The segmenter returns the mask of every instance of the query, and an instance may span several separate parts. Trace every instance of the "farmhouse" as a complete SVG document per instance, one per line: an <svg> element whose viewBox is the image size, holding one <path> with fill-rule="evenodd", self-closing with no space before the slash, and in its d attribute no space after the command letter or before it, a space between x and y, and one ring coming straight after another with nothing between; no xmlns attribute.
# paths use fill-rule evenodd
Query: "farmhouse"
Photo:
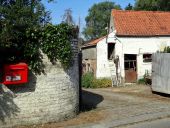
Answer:
<svg viewBox="0 0 170 128"><path fill-rule="evenodd" d="M151 55L156 52L162 52L166 46L170 46L170 12L138 11L132 11L112 10L111 14L109 31L108 35L92 41L82 47L83 59L83 71L85 72L89 71L93 72L96 78L111 78L114 84L116 85L124 83L130 83L135 82L140 79L146 74L151 74L152 63L152 59Z"/></svg>

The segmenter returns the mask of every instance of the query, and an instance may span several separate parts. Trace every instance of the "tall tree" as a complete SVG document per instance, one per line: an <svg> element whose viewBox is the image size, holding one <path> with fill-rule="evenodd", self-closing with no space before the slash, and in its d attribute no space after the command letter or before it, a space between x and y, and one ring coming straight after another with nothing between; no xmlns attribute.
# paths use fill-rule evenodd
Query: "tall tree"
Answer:
<svg viewBox="0 0 170 128"><path fill-rule="evenodd" d="M141 10L156 11L170 11L170 1L168 0L136 0L135 7L134 9L137 10Z"/></svg>
<svg viewBox="0 0 170 128"><path fill-rule="evenodd" d="M10 61L15 62L24 61L31 65L32 69L38 70L40 66L41 68L41 53L39 49L41 44L41 37L40 39L42 27L43 26L50 20L49 12L45 11L45 9L43 5L40 0L0 0L0 59L1 63L6 63L6 61Z"/></svg>
<svg viewBox="0 0 170 128"><path fill-rule="evenodd" d="M107 34L107 30L106 32L105 28L108 27L109 20L110 18L112 8L113 9L121 9L120 5L115 4L114 2L110 2L106 1L107 2L103 2L96 4L94 4L88 11L88 15L85 19L86 23L86 26L83 31L83 35L85 36L86 40L89 40L97 38L103 36Z"/></svg>
<svg viewBox="0 0 170 128"><path fill-rule="evenodd" d="M23 45L26 40L22 38L26 35L23 34L26 34L26 30L33 28L37 28L43 25L47 22L48 22L50 17L48 12L46 12L44 7L41 3L40 0L34 1L36 0L1 0L0 5L0 24L1 28L0 33L0 46L4 46L8 47L15 46L18 48L18 47Z"/></svg>
<svg viewBox="0 0 170 128"><path fill-rule="evenodd" d="M125 8L125 10L133 10L133 6L129 3Z"/></svg>

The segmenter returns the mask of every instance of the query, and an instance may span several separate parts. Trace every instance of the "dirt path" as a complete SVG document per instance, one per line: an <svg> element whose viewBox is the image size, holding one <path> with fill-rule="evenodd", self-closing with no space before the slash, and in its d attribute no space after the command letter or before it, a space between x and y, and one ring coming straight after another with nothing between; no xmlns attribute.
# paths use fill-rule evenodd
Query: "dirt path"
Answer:
<svg viewBox="0 0 170 128"><path fill-rule="evenodd" d="M67 127L103 127L120 126L139 121L150 120L151 120L157 117L161 117L170 116L170 97L165 95L163 96L159 94L152 94L151 90L149 86L138 85L133 85L129 86L116 88L94 89L84 89L83 92L83 104L82 111L76 118L58 123L45 124L41 125L36 125L33 127L40 128L46 128ZM31 128L34 126L29 126L31 127L16 127L19 128Z"/></svg>

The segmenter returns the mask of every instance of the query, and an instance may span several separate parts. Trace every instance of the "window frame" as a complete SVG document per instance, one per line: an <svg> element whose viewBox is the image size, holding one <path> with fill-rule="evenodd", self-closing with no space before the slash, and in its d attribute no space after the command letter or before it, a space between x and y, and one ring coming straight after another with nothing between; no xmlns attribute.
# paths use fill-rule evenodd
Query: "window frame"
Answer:
<svg viewBox="0 0 170 128"><path fill-rule="evenodd" d="M152 54L150 53L144 53L142 57L143 57L143 63L151 63L152 61Z"/></svg>

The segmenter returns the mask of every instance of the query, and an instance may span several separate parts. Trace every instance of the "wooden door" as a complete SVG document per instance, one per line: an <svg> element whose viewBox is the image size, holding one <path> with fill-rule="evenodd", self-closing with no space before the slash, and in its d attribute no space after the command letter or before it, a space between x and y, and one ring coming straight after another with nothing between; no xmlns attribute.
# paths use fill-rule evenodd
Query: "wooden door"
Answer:
<svg viewBox="0 0 170 128"><path fill-rule="evenodd" d="M136 55L126 54L125 55L125 62L124 60L125 64L125 82L128 83L133 83L137 82L137 66L136 68L137 63L136 59Z"/></svg>

